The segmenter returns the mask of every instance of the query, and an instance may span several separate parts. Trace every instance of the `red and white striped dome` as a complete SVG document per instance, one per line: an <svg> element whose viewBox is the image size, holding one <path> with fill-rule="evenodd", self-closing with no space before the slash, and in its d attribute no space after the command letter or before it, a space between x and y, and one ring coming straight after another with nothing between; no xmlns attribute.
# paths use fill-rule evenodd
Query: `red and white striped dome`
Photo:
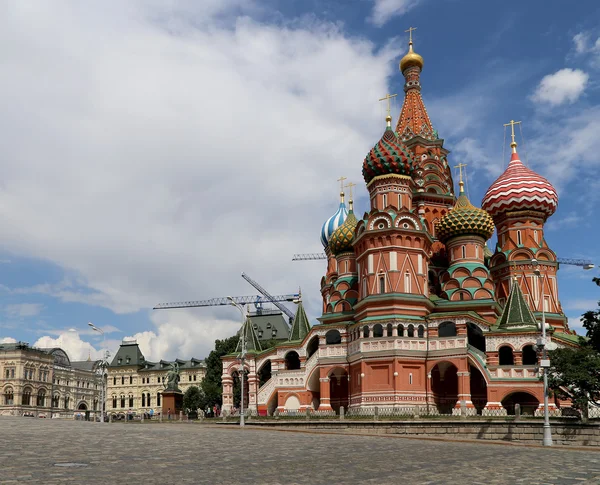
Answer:
<svg viewBox="0 0 600 485"><path fill-rule="evenodd" d="M557 192L548 180L528 168L521 162L515 148L513 151L510 163L505 171L488 189L482 201L481 207L494 217L507 211L524 210L534 210L542 212L548 217L556 211L558 203Z"/></svg>

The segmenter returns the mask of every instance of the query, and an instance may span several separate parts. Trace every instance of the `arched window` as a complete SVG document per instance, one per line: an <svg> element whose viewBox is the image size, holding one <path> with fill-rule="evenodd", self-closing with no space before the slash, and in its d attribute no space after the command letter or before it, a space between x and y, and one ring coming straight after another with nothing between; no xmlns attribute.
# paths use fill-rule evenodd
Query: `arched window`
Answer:
<svg viewBox="0 0 600 485"><path fill-rule="evenodd" d="M157 406L161 406L161 395L158 391L156 396L157 400Z"/></svg>
<svg viewBox="0 0 600 485"><path fill-rule="evenodd" d="M126 396L122 395L120 397L120 406L121 408L125 408L125 404L126 402L125 397Z"/></svg>
<svg viewBox="0 0 600 485"><path fill-rule="evenodd" d="M142 401L141 406L144 407L146 406L146 397L145 393L142 393Z"/></svg>
<svg viewBox="0 0 600 485"><path fill-rule="evenodd" d="M112 398L112 405L113 409L116 409L117 407L117 397L114 395Z"/></svg>
<svg viewBox="0 0 600 485"><path fill-rule="evenodd" d="M517 241L518 245L521 245L522 243L521 231L519 230L517 230Z"/></svg>
<svg viewBox="0 0 600 485"><path fill-rule="evenodd" d="M125 378L123 375L121 379L121 384L124 385L125 383Z"/></svg>
<svg viewBox="0 0 600 485"><path fill-rule="evenodd" d="M312 337L307 346L306 351L307 355L307 359L311 357L318 349L319 345L319 337L317 336L313 336L315 337Z"/></svg>
<svg viewBox="0 0 600 485"><path fill-rule="evenodd" d="M326 344L329 345L336 345L341 343L341 336L340 332L336 329L332 329L327 332L325 336L326 338Z"/></svg>
<svg viewBox="0 0 600 485"><path fill-rule="evenodd" d="M14 396L13 389L9 387L5 389L4 394L4 404L7 405L13 405L14 403Z"/></svg>
<svg viewBox="0 0 600 485"><path fill-rule="evenodd" d="M381 324L376 324L373 328L373 337L377 338L382 337L383 337L383 328Z"/></svg>
<svg viewBox="0 0 600 485"><path fill-rule="evenodd" d="M409 373L409 385L412 385L413 381L413 374L411 373Z"/></svg>
<svg viewBox="0 0 600 485"><path fill-rule="evenodd" d="M147 397L146 402L147 400L147 406L150 407L151 407L151 397L150 393L147 393Z"/></svg>
<svg viewBox="0 0 600 485"><path fill-rule="evenodd" d="M369 338L369 326L367 325L366 324L363 328L363 338Z"/></svg>
<svg viewBox="0 0 600 485"><path fill-rule="evenodd" d="M22 398L22 405L30 405L31 403L31 389L26 389L23 391Z"/></svg>
<svg viewBox="0 0 600 485"><path fill-rule="evenodd" d="M414 337L414 326L413 324L409 324L408 327L408 337Z"/></svg>
<svg viewBox="0 0 600 485"><path fill-rule="evenodd" d="M499 365L514 365L514 359L513 350L511 347L507 346L502 346L499 350Z"/></svg>
<svg viewBox="0 0 600 485"><path fill-rule="evenodd" d="M131 376L129 376L129 383L130 385L133 384L133 377Z"/></svg>
<svg viewBox="0 0 600 485"><path fill-rule="evenodd" d="M69 409L70 400L69 396L66 396L64 399L64 407L65 409Z"/></svg>
<svg viewBox="0 0 600 485"><path fill-rule="evenodd" d="M391 323L388 323L386 329L386 333L387 337L392 337L393 333L393 327Z"/></svg>
<svg viewBox="0 0 600 485"><path fill-rule="evenodd" d="M52 407L54 408L58 408L59 406L59 395L54 395L52 399Z"/></svg>
<svg viewBox="0 0 600 485"><path fill-rule="evenodd" d="M379 293L383 294L384 292L385 294L385 278L384 276L380 276L379 279Z"/></svg>
<svg viewBox="0 0 600 485"><path fill-rule="evenodd" d="M301 366L300 361L299 354L295 351L291 351L286 354L285 359L285 366L286 370L295 370L300 369Z"/></svg>
<svg viewBox="0 0 600 485"><path fill-rule="evenodd" d="M404 336L404 326L403 324L399 324L398 327L398 332L397 332L400 337Z"/></svg>
<svg viewBox="0 0 600 485"><path fill-rule="evenodd" d="M463 259L466 258L466 246L464 245L462 245L462 257Z"/></svg>
<svg viewBox="0 0 600 485"><path fill-rule="evenodd" d="M411 282L410 273L407 271L405 274L404 289L406 294L407 293L411 293Z"/></svg>
<svg viewBox="0 0 600 485"><path fill-rule="evenodd" d="M444 322L439 325L438 330L438 336L441 337L453 337L457 335L456 330L456 326L454 322Z"/></svg>
<svg viewBox="0 0 600 485"><path fill-rule="evenodd" d="M134 407L134 399L132 394L129 394L128 399L128 407L130 408Z"/></svg>
<svg viewBox="0 0 600 485"><path fill-rule="evenodd" d="M38 391L37 400L37 401L36 405L42 407L46 406L45 405L46 396L45 395L45 390L42 389Z"/></svg>
<svg viewBox="0 0 600 485"><path fill-rule="evenodd" d="M117 379L115 375L113 378L113 385L116 386Z"/></svg>
<svg viewBox="0 0 600 485"><path fill-rule="evenodd" d="M417 334L419 338L423 338L424 336L424 327L423 325L419 325Z"/></svg>
<svg viewBox="0 0 600 485"><path fill-rule="evenodd" d="M524 347L523 346L522 355L522 359L523 365L536 365L537 363L537 355L532 345L528 345Z"/></svg>

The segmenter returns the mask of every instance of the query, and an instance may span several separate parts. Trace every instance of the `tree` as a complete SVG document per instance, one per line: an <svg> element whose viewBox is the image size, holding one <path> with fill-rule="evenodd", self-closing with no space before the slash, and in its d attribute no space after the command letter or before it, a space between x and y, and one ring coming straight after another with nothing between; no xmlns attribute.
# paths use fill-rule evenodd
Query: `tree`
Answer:
<svg viewBox="0 0 600 485"><path fill-rule="evenodd" d="M582 318L582 322L583 326L586 330L587 342L583 342L584 345L588 345L594 348L598 352L600 352L600 302L598 302L599 308L596 310L591 310L583 314Z"/></svg>
<svg viewBox="0 0 600 485"><path fill-rule="evenodd" d="M550 352L551 366L548 370L548 380L549 386L560 399L571 399L573 407L581 411L583 419L587 420L589 403L600 406L600 353L591 346L585 344L578 348L561 348Z"/></svg>
<svg viewBox="0 0 600 485"><path fill-rule="evenodd" d="M205 406L212 407L216 404L222 405L222 364L221 357L228 354L234 353L240 336L236 335L229 338L215 341L215 348L208 356L205 360L206 366L206 373L201 385L205 398Z"/></svg>
<svg viewBox="0 0 600 485"><path fill-rule="evenodd" d="M204 394L200 388L196 386L191 386L185 391L183 398L183 407L187 410L188 416L191 412L195 413L199 409L203 409L205 405L204 400L205 402Z"/></svg>

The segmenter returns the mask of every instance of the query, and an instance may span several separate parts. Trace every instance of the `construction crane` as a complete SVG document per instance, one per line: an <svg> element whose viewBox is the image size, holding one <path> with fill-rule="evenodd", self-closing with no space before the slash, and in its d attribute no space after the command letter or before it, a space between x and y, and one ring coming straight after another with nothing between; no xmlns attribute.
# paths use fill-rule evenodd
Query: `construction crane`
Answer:
<svg viewBox="0 0 600 485"><path fill-rule="evenodd" d="M267 303L271 303L283 301L293 302L299 298L299 294L285 294L287 295L268 296L270 297L256 295L252 296L241 296L229 298L230 297L215 298L204 300L167 303L163 303L156 305L153 310L165 309L187 308L212 306L231 305L231 301L241 305L250 304L254 304L258 314L260 313L262 308L262 304Z"/></svg>
<svg viewBox="0 0 600 485"><path fill-rule="evenodd" d="M561 258L557 258L557 262L561 264L579 266L586 270L594 269L595 265L589 260L583 259ZM293 261L323 260L327 258L326 254L322 253L306 253L302 254L294 254L292 260Z"/></svg>
<svg viewBox="0 0 600 485"><path fill-rule="evenodd" d="M280 310L286 315L288 316L290 325L292 322L294 317L294 313L290 311L287 307L278 302L282 300L278 300L269 293L260 285L246 274L242 272L241 276L264 296L268 301L272 303ZM296 295L296 299L299 297Z"/></svg>

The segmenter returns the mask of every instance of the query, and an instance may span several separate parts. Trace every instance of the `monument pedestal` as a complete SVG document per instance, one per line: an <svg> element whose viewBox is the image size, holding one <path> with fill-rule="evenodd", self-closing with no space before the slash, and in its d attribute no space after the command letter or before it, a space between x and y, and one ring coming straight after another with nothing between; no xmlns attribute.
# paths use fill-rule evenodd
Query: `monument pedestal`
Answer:
<svg viewBox="0 0 600 485"><path fill-rule="evenodd" d="M179 390L165 390L161 393L162 405L162 413L163 419L169 419L169 414L171 417L170 419L175 419L179 416L179 412L183 410L183 392Z"/></svg>

